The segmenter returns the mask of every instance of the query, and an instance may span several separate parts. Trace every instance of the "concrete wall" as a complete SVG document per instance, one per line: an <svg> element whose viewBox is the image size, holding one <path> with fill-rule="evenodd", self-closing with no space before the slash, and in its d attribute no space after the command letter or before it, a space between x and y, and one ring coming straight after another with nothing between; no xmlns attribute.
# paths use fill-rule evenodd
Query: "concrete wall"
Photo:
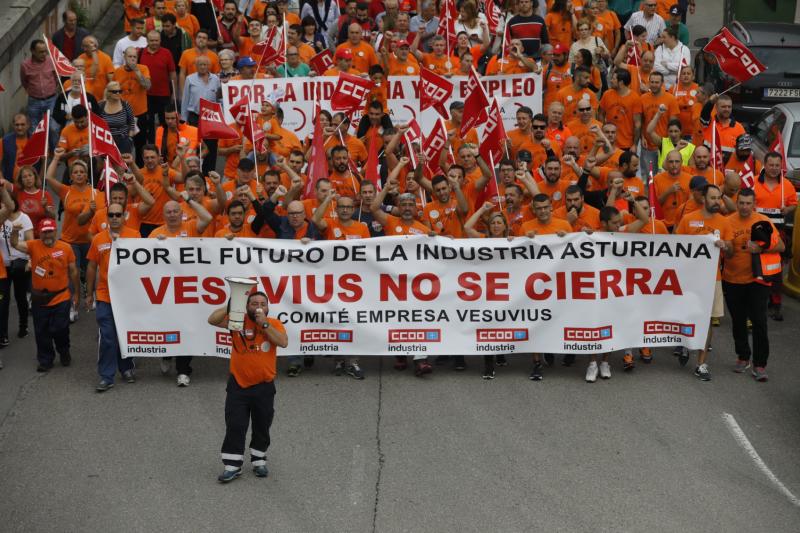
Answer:
<svg viewBox="0 0 800 533"><path fill-rule="evenodd" d="M34 38L41 38L42 32L51 36L61 25L61 17L68 4L68 0L7 0L0 11L0 82L5 88L5 92L0 93L0 134L9 130L13 114L24 110L27 99L25 92L21 87L19 77L20 63L29 56L29 45ZM87 10L91 22L90 27L99 20L113 2L118 4L119 0L79 0L78 4Z"/></svg>

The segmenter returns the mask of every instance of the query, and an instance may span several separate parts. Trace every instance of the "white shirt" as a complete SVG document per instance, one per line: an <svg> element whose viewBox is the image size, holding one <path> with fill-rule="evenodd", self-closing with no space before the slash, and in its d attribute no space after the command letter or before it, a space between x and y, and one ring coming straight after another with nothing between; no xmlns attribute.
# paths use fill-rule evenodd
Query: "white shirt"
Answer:
<svg viewBox="0 0 800 533"><path fill-rule="evenodd" d="M647 31L647 42L653 44L660 36L662 32L667 28L664 20L659 14L653 14L652 18L648 19L645 16L643 11L638 11L633 13L624 27L626 31L630 32L632 28L636 25L644 26Z"/></svg>
<svg viewBox="0 0 800 533"><path fill-rule="evenodd" d="M144 36L140 36L139 40L133 41L129 36L125 36L116 43L112 58L113 66L118 67L124 65L124 50L130 47L139 48L145 48L147 45L147 40Z"/></svg>
<svg viewBox="0 0 800 533"><path fill-rule="evenodd" d="M665 83L667 90L677 82L678 72L684 66L691 64L690 52L688 47L679 42L673 49L669 49L666 45L662 44L655 49L654 70L663 74Z"/></svg>
<svg viewBox="0 0 800 533"><path fill-rule="evenodd" d="M14 224L22 224L22 229L18 231L19 242L25 241L25 230L34 230L32 222L27 214L21 212L15 220L7 219L0 230L0 253L6 266L9 266L13 259L23 259L28 260L28 255L11 246L11 236Z"/></svg>

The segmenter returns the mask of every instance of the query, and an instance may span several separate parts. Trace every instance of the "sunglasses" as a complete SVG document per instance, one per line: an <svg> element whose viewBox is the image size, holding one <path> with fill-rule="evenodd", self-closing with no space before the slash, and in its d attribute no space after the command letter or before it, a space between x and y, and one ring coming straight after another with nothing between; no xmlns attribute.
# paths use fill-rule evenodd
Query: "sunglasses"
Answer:
<svg viewBox="0 0 800 533"><path fill-rule="evenodd" d="M590 107L588 108L578 108L578 111L583 112L587 112L593 110Z"/></svg>
<svg viewBox="0 0 800 533"><path fill-rule="evenodd" d="M543 125L533 125L530 127L534 130L545 130L547 126Z"/></svg>
<svg viewBox="0 0 800 533"><path fill-rule="evenodd" d="M108 92L112 94L120 94L124 91L120 90L109 90Z"/></svg>
<svg viewBox="0 0 800 533"><path fill-rule="evenodd" d="M303 215L306 213L303 211L299 211L301 212L287 212L287 215L292 216L296 216Z"/></svg>
<svg viewBox="0 0 800 533"><path fill-rule="evenodd" d="M115 213L108 212L107 215L110 218L119 218L123 217L123 212Z"/></svg>

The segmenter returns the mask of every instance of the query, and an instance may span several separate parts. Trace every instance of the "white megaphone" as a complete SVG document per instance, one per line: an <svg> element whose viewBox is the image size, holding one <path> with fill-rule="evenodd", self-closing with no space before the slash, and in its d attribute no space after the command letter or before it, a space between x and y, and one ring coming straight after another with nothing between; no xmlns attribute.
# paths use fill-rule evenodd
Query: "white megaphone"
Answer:
<svg viewBox="0 0 800 533"><path fill-rule="evenodd" d="M228 318L228 329L231 331L243 331L244 321L246 313L248 296L251 290L258 282L247 278L235 277L227 277L224 279L228 282L230 289L230 294Z"/></svg>

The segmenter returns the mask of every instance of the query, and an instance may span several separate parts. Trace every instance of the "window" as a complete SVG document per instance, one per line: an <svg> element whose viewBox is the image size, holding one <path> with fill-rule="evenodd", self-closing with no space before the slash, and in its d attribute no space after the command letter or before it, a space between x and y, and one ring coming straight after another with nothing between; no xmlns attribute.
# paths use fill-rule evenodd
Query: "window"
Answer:
<svg viewBox="0 0 800 533"><path fill-rule="evenodd" d="M782 131L786 121L786 117L783 112L776 108L772 108L757 124L755 130L755 137L767 148L771 146L775 139L776 133Z"/></svg>

